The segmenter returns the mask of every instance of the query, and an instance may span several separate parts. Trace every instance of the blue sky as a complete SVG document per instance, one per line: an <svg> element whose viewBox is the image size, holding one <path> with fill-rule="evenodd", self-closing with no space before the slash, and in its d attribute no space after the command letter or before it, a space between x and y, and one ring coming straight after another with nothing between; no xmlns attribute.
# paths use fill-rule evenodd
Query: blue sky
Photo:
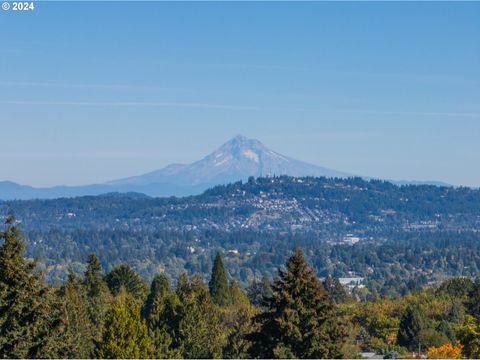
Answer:
<svg viewBox="0 0 480 360"><path fill-rule="evenodd" d="M455 184L480 186L480 2L447 3L377 2L267 2L259 3L223 2L181 3L145 2L37 2L33 13L0 12L0 118L2 149L0 153L0 179L40 186L101 182L154 170L173 162L189 162L199 159L236 134L256 138L280 153L316 164L356 174L393 179L440 180Z"/></svg>

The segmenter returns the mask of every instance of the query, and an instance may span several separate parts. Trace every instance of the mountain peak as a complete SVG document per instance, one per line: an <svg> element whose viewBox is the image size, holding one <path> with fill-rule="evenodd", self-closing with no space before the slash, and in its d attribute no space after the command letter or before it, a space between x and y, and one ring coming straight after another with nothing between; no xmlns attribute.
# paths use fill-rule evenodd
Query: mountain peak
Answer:
<svg viewBox="0 0 480 360"><path fill-rule="evenodd" d="M143 175L112 182L109 184L127 186L129 190L132 185L152 186L156 184L173 184L177 186L190 187L194 186L197 191L215 185L244 180L251 176L255 177L276 175L346 177L350 175L299 161L280 154L268 148L258 140L249 138L243 135L236 135L202 159L187 165L172 165Z"/></svg>
<svg viewBox="0 0 480 360"><path fill-rule="evenodd" d="M249 140L247 137L241 134L239 134L237 135L230 140L229 142L245 142Z"/></svg>
<svg viewBox="0 0 480 360"><path fill-rule="evenodd" d="M219 147L212 153L205 157L202 161L210 162L213 166L218 167L220 166L224 168L231 166L238 167L240 163L244 163L242 166L246 165L246 163L259 164L262 158L265 158L269 154L273 154L273 152L267 148L258 140L254 139L250 139L242 135L237 135Z"/></svg>
<svg viewBox="0 0 480 360"><path fill-rule="evenodd" d="M265 148L265 147L259 140L247 138L246 136L242 135L237 135L231 139L223 145L221 146L223 147L228 146L232 147L236 146L247 147L260 147Z"/></svg>

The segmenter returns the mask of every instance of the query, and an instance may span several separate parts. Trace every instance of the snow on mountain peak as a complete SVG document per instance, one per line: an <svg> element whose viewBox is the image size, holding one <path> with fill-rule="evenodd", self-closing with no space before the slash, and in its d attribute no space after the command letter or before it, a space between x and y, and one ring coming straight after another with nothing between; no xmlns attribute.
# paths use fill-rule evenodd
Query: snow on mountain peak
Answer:
<svg viewBox="0 0 480 360"><path fill-rule="evenodd" d="M197 188L204 187L247 179L251 176L289 175L294 176L330 176L345 177L349 175L296 160L269 149L258 140L248 138L242 135L237 135L203 158L188 165L174 165L139 176L113 182L110 184L123 185L132 185L174 184L178 186L193 186Z"/></svg>
<svg viewBox="0 0 480 360"><path fill-rule="evenodd" d="M249 149L247 149L242 152L242 154L243 156L252 160L257 163L259 162L259 156L253 151Z"/></svg>

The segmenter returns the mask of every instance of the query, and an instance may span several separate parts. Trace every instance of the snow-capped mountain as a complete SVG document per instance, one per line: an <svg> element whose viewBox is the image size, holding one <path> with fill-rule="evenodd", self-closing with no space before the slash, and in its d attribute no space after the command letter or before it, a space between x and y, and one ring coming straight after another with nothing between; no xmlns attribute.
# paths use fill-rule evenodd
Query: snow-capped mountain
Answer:
<svg viewBox="0 0 480 360"><path fill-rule="evenodd" d="M241 180L245 181L251 176L257 177L262 176L284 175L297 176L336 177L345 178L353 175L314 165L287 157L269 149L257 140L238 135L202 159L190 164L172 164L158 170L137 176L111 181L107 183L73 187L65 186L59 186L47 188L36 188L7 181L0 182L0 200L25 199L45 199L91 195L96 195L115 192L122 193L129 193L124 196L136 196L131 193L140 193L152 196L182 196L198 194L211 187ZM444 183L434 182L422 182L422 184L449 185ZM408 182L393 182L400 184L405 184Z"/></svg>
<svg viewBox="0 0 480 360"><path fill-rule="evenodd" d="M264 146L259 140L249 139L241 135L238 135L202 159L188 165L178 164L172 164L162 169L138 176L110 182L111 185L147 185L157 183L173 183L183 186L195 186L206 185L205 188L214 185L227 183L240 180L246 180L250 175L254 177L280 175L305 176L348 177L348 174L298 161L273 151Z"/></svg>

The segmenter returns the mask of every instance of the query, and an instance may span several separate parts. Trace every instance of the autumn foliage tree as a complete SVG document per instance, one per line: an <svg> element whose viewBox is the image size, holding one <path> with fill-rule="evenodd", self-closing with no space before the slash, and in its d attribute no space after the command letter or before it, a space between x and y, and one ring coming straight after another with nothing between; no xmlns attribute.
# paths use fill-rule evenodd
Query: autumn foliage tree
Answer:
<svg viewBox="0 0 480 360"><path fill-rule="evenodd" d="M454 345L449 343L436 347L432 347L428 348L427 353L428 357L432 359L461 359L462 353L463 345L458 342Z"/></svg>

